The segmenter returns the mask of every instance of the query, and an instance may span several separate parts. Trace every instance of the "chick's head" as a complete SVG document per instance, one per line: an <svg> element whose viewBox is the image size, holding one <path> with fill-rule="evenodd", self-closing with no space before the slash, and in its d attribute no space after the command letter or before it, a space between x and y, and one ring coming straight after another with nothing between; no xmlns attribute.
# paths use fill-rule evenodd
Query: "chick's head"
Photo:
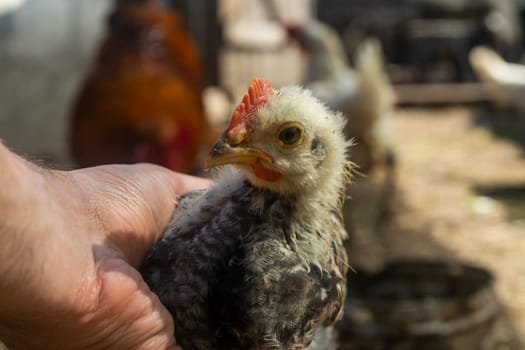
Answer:
<svg viewBox="0 0 525 350"><path fill-rule="evenodd" d="M268 81L261 79L255 79L237 109L233 112L229 127L211 150L208 161L208 167L229 164L236 166L254 186L284 194L297 195L301 193L341 187L346 177L349 164L346 157L346 150L349 143L345 140L343 132L345 121L341 115L330 110L322 103L311 95L309 91L295 86L285 87L279 90L273 89Z"/></svg>

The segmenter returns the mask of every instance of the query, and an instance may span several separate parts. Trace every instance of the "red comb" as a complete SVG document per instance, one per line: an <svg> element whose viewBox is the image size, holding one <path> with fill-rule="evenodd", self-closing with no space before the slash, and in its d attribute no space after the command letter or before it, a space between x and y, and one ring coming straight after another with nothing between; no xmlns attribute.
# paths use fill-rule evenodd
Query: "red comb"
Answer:
<svg viewBox="0 0 525 350"><path fill-rule="evenodd" d="M242 101L233 113L228 129L229 132L233 129L246 124L252 120L258 108L265 104L274 94L271 84L268 80L255 78L257 79L252 80L247 93L243 97Z"/></svg>

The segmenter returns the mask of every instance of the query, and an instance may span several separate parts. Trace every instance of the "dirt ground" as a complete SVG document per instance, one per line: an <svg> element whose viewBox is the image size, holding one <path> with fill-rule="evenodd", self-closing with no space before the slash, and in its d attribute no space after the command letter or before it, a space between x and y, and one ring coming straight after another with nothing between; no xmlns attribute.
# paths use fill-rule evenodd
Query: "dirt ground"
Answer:
<svg viewBox="0 0 525 350"><path fill-rule="evenodd" d="M438 109L402 109L397 113L395 126L397 165L394 175L395 193L389 197L390 214L387 218L377 209L382 190L378 185L384 178L377 174L356 182L352 192L356 229L351 237L351 264L356 267L372 270L377 269L390 260L411 257L458 261L483 267L493 272L495 279L495 290L520 338L525 339L525 166L524 148L514 141L498 136L486 123L490 118L478 118L478 112L462 107ZM507 128L514 132L518 127L508 121ZM525 143L525 132L519 136Z"/></svg>

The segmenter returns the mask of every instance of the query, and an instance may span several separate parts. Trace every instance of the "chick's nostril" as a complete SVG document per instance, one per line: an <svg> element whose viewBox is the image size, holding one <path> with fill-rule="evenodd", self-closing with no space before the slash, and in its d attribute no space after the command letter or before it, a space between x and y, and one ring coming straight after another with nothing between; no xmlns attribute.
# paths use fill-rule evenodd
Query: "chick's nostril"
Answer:
<svg viewBox="0 0 525 350"><path fill-rule="evenodd" d="M219 155L223 153L225 149L228 144L226 140L225 139L221 139L213 146L210 152L210 155L213 156Z"/></svg>

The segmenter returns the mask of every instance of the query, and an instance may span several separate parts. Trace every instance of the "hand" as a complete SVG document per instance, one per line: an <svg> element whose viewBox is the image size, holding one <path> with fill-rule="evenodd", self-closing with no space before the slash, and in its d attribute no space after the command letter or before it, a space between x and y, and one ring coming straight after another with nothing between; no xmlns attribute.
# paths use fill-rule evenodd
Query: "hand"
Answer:
<svg viewBox="0 0 525 350"><path fill-rule="evenodd" d="M146 251L159 237L171 216L177 197L189 190L209 186L206 180L173 173L163 168L145 164L129 166L113 165L66 172L44 170L29 164L10 153L8 162L17 164L12 181L20 185L0 194L0 243L5 248L0 250L0 337L11 349L176 349L171 316L143 281L137 269ZM4 188L9 178L0 176L0 186ZM5 161L0 153L0 167L4 167ZM6 212L1 210L10 202L14 201ZM18 196L9 195L14 191L20 191Z"/></svg>

